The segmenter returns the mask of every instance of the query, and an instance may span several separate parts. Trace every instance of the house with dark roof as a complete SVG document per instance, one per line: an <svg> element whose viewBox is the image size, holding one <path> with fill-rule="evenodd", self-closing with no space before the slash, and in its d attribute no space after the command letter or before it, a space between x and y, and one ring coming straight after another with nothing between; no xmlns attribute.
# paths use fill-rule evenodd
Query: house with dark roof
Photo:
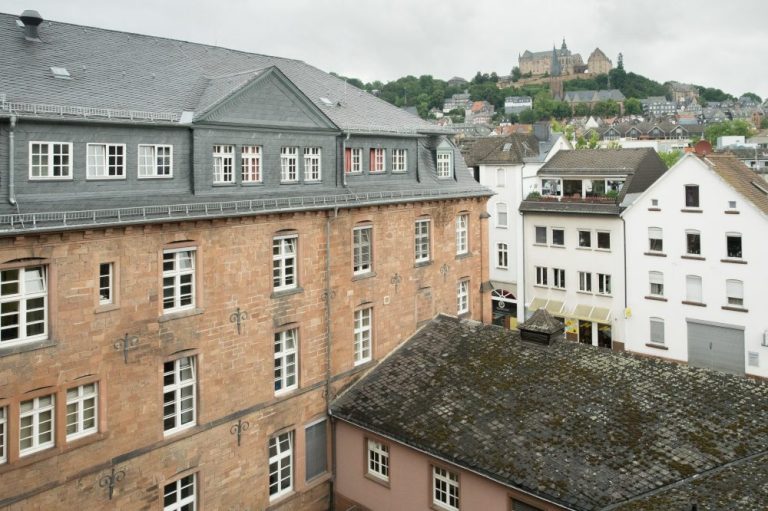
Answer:
<svg viewBox="0 0 768 511"><path fill-rule="evenodd" d="M549 123L536 123L532 135L518 134L461 140L460 145L467 165L472 168L478 181L496 193L488 201L488 210L497 213L488 230L488 263L494 323L514 328L518 320L518 276L522 269L522 249L521 240L522 218L516 214L521 202L538 182L536 175L541 166L560 150L571 149L570 144L561 134L551 132Z"/></svg>
<svg viewBox="0 0 768 511"><path fill-rule="evenodd" d="M768 406L768 385L718 372L561 341L546 345L521 340L519 332L441 315L423 328L382 363L333 401L330 411L335 426L337 454L336 499L342 509L455 510L572 510L576 511L643 510L717 511L728 509L759 511L768 508Z"/></svg>
<svg viewBox="0 0 768 511"><path fill-rule="evenodd" d="M0 15L0 386L0 508L51 509L272 509L323 511L330 508L332 469L327 406L336 391L368 370L439 311L489 321L489 293L481 293L485 202L492 192L475 182L447 132L304 62L164 38L44 20L36 11Z"/></svg>
<svg viewBox="0 0 768 511"><path fill-rule="evenodd" d="M725 154L710 154L705 157L688 154L642 192L621 215L626 227L627 299L625 348L634 352L671 359L695 366L764 378L768 376L768 323L760 312L765 301L765 283L768 279L763 263L768 257L765 233L768 229L768 183L733 156Z"/></svg>
<svg viewBox="0 0 768 511"><path fill-rule="evenodd" d="M625 310L624 277L627 270L624 264L624 227L620 214L624 207L666 171L666 165L652 148L633 149L604 149L559 151L537 171L536 191L527 195L518 208L522 216L520 240L522 247L522 285L518 284L518 320L526 319L531 312L543 308L564 322L566 338L586 344L620 350L624 342L624 323ZM500 214L496 211L496 224Z"/></svg>

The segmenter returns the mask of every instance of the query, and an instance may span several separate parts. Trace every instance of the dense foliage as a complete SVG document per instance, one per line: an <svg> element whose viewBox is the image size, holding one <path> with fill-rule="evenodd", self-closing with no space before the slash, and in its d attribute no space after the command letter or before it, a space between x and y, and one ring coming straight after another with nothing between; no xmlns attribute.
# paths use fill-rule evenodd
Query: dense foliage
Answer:
<svg viewBox="0 0 768 511"><path fill-rule="evenodd" d="M711 124L706 127L704 133L704 138L714 145L718 137L725 136L736 136L740 135L748 138L754 134L754 130L748 122L743 120L738 119L731 121L727 121Z"/></svg>

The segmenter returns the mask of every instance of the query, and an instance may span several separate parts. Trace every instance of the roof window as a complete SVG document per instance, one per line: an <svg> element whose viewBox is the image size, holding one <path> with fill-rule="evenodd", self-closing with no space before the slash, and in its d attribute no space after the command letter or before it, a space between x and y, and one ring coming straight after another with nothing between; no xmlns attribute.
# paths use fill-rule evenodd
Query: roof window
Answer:
<svg viewBox="0 0 768 511"><path fill-rule="evenodd" d="M64 79L71 79L71 76L67 69L63 67L50 67L50 69L52 73L55 78Z"/></svg>

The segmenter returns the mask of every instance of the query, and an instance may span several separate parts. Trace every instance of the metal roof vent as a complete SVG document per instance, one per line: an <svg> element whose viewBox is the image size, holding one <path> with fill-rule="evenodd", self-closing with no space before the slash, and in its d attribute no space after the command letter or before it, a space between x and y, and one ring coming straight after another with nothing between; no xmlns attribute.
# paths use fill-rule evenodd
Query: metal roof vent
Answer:
<svg viewBox="0 0 768 511"><path fill-rule="evenodd" d="M38 27L43 21L42 16L36 10L25 10L20 16L19 18L24 25L25 35L25 39L28 41L40 42Z"/></svg>

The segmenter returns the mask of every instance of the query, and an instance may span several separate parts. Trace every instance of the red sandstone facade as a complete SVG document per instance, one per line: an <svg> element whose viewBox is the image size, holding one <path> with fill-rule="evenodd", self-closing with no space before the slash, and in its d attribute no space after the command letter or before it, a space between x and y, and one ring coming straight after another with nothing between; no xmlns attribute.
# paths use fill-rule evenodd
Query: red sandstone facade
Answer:
<svg viewBox="0 0 768 511"><path fill-rule="evenodd" d="M47 342L0 358L0 408L6 409L7 461L0 465L0 507L11 510L50 509L161 509L168 484L194 474L198 509L273 509L328 510L332 477L331 425L326 423L326 465L319 475L306 480L305 427L326 419L327 399L371 367L438 312L457 314L457 282L469 281L469 318L489 320L491 302L480 286L486 279L485 197L407 203L325 211L272 214L216 220L186 221L0 238L0 269L43 267L47 275ZM164 364L185 358L194 360L194 424L172 434L163 431ZM163 313L163 251L181 249L194 250L194 308L170 314ZM54 445L24 456L20 456L20 403L53 395ZM67 440L67 391L93 382L97 383L97 432L75 440ZM274 334L294 327L298 333L298 388L276 396L274 385ZM272 238L288 233L297 235L298 289L282 293L273 292ZM291 491L269 500L269 439L286 432L292 438ZM353 277L352 230L359 225L372 226L373 268L367 275ZM369 362L355 364L354 313L364 307L372 310L372 356ZM417 219L430 220L430 262L414 265L414 225ZM99 268L102 263L114 264L113 304L99 305ZM456 219L460 213L468 214L468 255L456 255ZM127 335L138 339L126 358L116 342ZM113 468L118 475L111 496L107 479ZM244 313L240 334L232 316L239 310ZM238 440L232 429L239 423L249 423ZM343 485L355 484L344 474Z"/></svg>

